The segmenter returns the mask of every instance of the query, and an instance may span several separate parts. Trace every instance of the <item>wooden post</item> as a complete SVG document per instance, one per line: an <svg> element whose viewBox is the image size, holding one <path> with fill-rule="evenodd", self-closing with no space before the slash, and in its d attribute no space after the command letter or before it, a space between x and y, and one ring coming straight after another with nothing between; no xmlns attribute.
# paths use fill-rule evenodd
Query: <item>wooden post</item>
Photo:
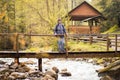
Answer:
<svg viewBox="0 0 120 80"><path fill-rule="evenodd" d="M109 51L110 43L109 35L107 33L107 51Z"/></svg>
<svg viewBox="0 0 120 80"><path fill-rule="evenodd" d="M89 20L88 23L88 24L90 28L90 34L92 34L92 32L93 20Z"/></svg>
<svg viewBox="0 0 120 80"><path fill-rule="evenodd" d="M39 58L38 61L38 68L41 72L42 70L42 58Z"/></svg>
<svg viewBox="0 0 120 80"><path fill-rule="evenodd" d="M65 33L64 37L65 35L65 39L66 51L66 57L68 57L68 50L67 39L67 35Z"/></svg>
<svg viewBox="0 0 120 80"><path fill-rule="evenodd" d="M14 60L14 62L19 64L19 41L18 43L19 34L17 34L19 33L15 34L16 38L16 42L15 49L17 53L17 56Z"/></svg>
<svg viewBox="0 0 120 80"><path fill-rule="evenodd" d="M115 36L115 53L117 53L117 33Z"/></svg>
<svg viewBox="0 0 120 80"><path fill-rule="evenodd" d="M90 35L89 39L90 43L91 45L93 41L93 37Z"/></svg>

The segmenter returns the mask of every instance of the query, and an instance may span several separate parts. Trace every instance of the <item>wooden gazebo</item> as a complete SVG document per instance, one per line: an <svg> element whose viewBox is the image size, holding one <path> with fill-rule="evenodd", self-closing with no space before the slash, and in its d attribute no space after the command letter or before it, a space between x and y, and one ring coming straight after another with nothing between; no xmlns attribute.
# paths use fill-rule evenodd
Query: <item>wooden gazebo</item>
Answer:
<svg viewBox="0 0 120 80"><path fill-rule="evenodd" d="M95 8L85 1L83 2L78 6L70 11L68 14L70 16L72 23L73 24L69 25L69 29L68 29L70 33L83 34L93 34L100 33L100 28L99 21L100 23L101 19L104 19L103 15L97 10ZM78 20L81 24L83 22L87 22L87 25L79 25L77 24L76 26L75 22L77 22Z"/></svg>

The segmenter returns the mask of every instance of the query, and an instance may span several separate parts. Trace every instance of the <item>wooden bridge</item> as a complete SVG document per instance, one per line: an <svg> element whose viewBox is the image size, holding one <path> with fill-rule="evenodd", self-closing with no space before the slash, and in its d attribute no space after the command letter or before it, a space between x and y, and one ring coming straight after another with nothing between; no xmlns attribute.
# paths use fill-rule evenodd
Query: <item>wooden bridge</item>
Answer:
<svg viewBox="0 0 120 80"><path fill-rule="evenodd" d="M103 36L101 37L105 36L105 39L102 39L102 41L105 41L106 45L106 51L88 51L84 52L86 51L82 52L84 51L74 52L69 52L66 47L66 51L65 53L53 52L34 52L24 51L20 51L18 46L19 46L18 40L20 35L29 36L54 36L56 35L49 35L33 34L23 34L19 33L18 35L18 33L14 34L10 33L12 34L4 33L5 34L1 33L0 32L0 36L16 35L15 42L16 43L15 46L15 51L0 51L0 58L15 58L15 62L19 63L19 58L38 58L38 62L39 70L42 70L42 58L83 58L83 57L87 58L102 57L120 57L120 51L118 49L119 45L118 47L118 43L120 43L119 38L120 35L119 34L110 34L110 36L112 35L112 40L114 35L114 44L115 42L114 46L115 50L113 51L109 51L109 47L111 46L112 41L109 36L107 33L107 35L99 34L100 35L92 34L90 35L86 34L88 35L83 34L79 34L75 35L76 34L72 35L74 34L70 35L65 35L66 46L67 48L67 43L68 39L83 40L85 40L87 39L82 37L81 39L81 36L87 36L88 39L86 40L89 41L91 45L94 41L99 40L97 39L96 38L94 39L95 36ZM101 41L100 37L99 39Z"/></svg>

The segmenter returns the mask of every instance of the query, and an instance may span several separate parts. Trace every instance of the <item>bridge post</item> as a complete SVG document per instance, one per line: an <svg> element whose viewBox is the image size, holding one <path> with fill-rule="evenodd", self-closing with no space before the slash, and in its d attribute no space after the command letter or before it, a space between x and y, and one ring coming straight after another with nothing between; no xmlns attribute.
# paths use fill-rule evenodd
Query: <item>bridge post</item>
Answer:
<svg viewBox="0 0 120 80"><path fill-rule="evenodd" d="M38 68L41 72L42 70L42 58L39 58L38 61Z"/></svg>
<svg viewBox="0 0 120 80"><path fill-rule="evenodd" d="M117 34L115 34L115 53L117 53Z"/></svg>
<svg viewBox="0 0 120 80"><path fill-rule="evenodd" d="M66 50L66 57L68 57L68 48L67 41L68 43L67 39L68 41L67 36L67 35L63 35L65 36L65 40Z"/></svg>
<svg viewBox="0 0 120 80"><path fill-rule="evenodd" d="M109 51L110 43L111 43L109 37L108 33L107 36L107 51Z"/></svg>
<svg viewBox="0 0 120 80"><path fill-rule="evenodd" d="M89 38L90 40L89 39L90 43L91 45L93 41L93 38L91 34Z"/></svg>
<svg viewBox="0 0 120 80"><path fill-rule="evenodd" d="M17 56L14 60L14 62L19 64L19 43L18 42L19 34L17 34L19 33L15 34L15 38L16 40L14 46L14 50L16 51L17 55Z"/></svg>

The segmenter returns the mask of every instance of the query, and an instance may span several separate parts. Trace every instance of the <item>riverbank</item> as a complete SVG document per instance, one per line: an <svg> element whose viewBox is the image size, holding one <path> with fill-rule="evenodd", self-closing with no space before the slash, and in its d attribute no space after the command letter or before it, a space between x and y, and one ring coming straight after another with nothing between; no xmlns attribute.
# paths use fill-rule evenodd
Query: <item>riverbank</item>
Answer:
<svg viewBox="0 0 120 80"><path fill-rule="evenodd" d="M47 71L51 71L53 67L55 67L59 69L58 78L58 80L80 80L78 79L85 80L98 80L101 78L99 77L98 76L98 75L96 71L97 70L103 67L99 65L95 65L91 62L93 62L92 59L84 59L80 58L74 59L64 59L60 58L62 59L43 59L43 73L41 74L43 74ZM25 58L21 58L20 61L21 62L28 66L29 69L30 67L30 71L24 73L30 74L28 73L32 70L36 72L37 71L38 71L37 67L38 63L37 64L37 59L31 58L29 59ZM14 59L9 59L11 58L6 59L2 58L0 60L5 61L3 62L8 62L5 64L11 65L11 63L12 63ZM66 70L66 73L70 75L68 76L69 75L65 75L61 74L63 70ZM22 80L30 80L29 77L31 76L26 75L28 76L24 79ZM33 77L32 80L34 80ZM40 75L42 76L44 75ZM39 80L41 80L40 78ZM34 77L35 79L35 76Z"/></svg>

